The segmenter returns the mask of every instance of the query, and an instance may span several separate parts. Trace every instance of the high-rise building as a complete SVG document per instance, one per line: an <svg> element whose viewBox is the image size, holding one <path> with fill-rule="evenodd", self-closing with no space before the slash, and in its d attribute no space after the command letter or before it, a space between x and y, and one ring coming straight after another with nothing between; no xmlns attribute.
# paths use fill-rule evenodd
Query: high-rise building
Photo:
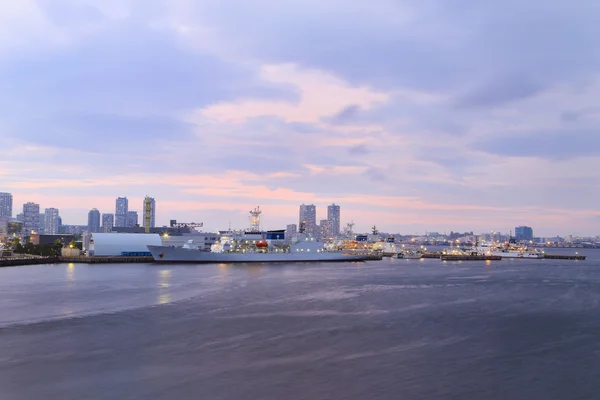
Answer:
<svg viewBox="0 0 600 400"><path fill-rule="evenodd" d="M533 230L531 227L525 226L519 226L515 227L515 236L516 240L521 241L528 241L533 240Z"/></svg>
<svg viewBox="0 0 600 400"><path fill-rule="evenodd" d="M11 193L8 193L0 192L0 217L6 217L11 218L12 216L12 210L13 198Z"/></svg>
<svg viewBox="0 0 600 400"><path fill-rule="evenodd" d="M316 209L315 205L309 205L301 204L299 210L299 223L300 231L304 231L305 233L309 233L316 236L318 234L317 230L316 217Z"/></svg>
<svg viewBox="0 0 600 400"><path fill-rule="evenodd" d="M327 209L327 219L330 225L330 236L334 238L340 234L340 206L335 204L330 204Z"/></svg>
<svg viewBox="0 0 600 400"><path fill-rule="evenodd" d="M145 229L149 221L149 228L155 228L155 199L151 197L146 196L144 200L143 217L143 226Z"/></svg>
<svg viewBox="0 0 600 400"><path fill-rule="evenodd" d="M285 238L289 240L290 239L295 235L297 234L297 225L295 224L288 224L286 228L285 234Z"/></svg>
<svg viewBox="0 0 600 400"><path fill-rule="evenodd" d="M320 236L319 237L322 241L326 241L332 237L331 230L331 221L327 219L322 219L324 220L320 220L319 231Z"/></svg>
<svg viewBox="0 0 600 400"><path fill-rule="evenodd" d="M119 227L127 227L128 199L125 197L120 197L116 199L115 222L114 226Z"/></svg>
<svg viewBox="0 0 600 400"><path fill-rule="evenodd" d="M23 205L23 232L26 234L35 233L39 233L40 227L40 219L39 204L28 202Z"/></svg>
<svg viewBox="0 0 600 400"><path fill-rule="evenodd" d="M40 213L38 219L39 217L39 228L37 232L37 233L41 234L45 234L45 222L46 224L45 217L45 213Z"/></svg>
<svg viewBox="0 0 600 400"><path fill-rule="evenodd" d="M127 212L126 221L126 227L132 227L139 226L138 223L138 215L137 211L129 211Z"/></svg>
<svg viewBox="0 0 600 400"><path fill-rule="evenodd" d="M88 231L92 233L99 233L101 228L100 220L101 218L100 211L95 208L91 210L90 210L88 214Z"/></svg>
<svg viewBox="0 0 600 400"><path fill-rule="evenodd" d="M114 225L114 214L110 213L103 213L102 216L102 222L101 231L105 233L109 233L112 232Z"/></svg>
<svg viewBox="0 0 600 400"><path fill-rule="evenodd" d="M44 227L44 234L50 234L54 235L59 233L59 229L60 225L59 220L60 219L59 214L59 210L55 208L45 208L44 218L45 222Z"/></svg>

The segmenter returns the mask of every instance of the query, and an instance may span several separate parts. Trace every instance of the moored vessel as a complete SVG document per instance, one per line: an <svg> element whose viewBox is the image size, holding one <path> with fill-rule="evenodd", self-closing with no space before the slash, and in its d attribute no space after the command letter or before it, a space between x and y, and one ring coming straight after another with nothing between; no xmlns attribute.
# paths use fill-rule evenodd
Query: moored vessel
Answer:
<svg viewBox="0 0 600 400"><path fill-rule="evenodd" d="M303 231L289 239L285 237L285 230L267 231L260 231L259 227L261 210L257 208L250 212L251 227L249 231L221 231L218 240L211 246L209 250L199 247L190 239L183 247L164 246L147 246L155 262L188 263L240 263L263 262L271 263L288 262L360 261L364 261L367 257L361 254L351 254L350 252L337 249L326 249L325 244Z"/></svg>
<svg viewBox="0 0 600 400"><path fill-rule="evenodd" d="M283 262L314 262L337 261L363 261L368 257L358 254L351 254L340 251L329 251L324 248L323 243L307 236L297 238L288 245L281 243L274 243L269 240L255 237L263 233L239 233L225 236L208 251L203 251L188 243L183 247L153 246L147 246L155 261L160 262L218 263Z"/></svg>

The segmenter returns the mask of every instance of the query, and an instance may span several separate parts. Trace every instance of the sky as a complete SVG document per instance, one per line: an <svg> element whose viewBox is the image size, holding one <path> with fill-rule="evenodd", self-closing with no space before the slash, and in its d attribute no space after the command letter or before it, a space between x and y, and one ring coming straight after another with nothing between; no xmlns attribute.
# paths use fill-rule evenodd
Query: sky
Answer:
<svg viewBox="0 0 600 400"><path fill-rule="evenodd" d="M380 231L413 234L458 231L511 231L518 225L530 225L539 236L600 234L600 26L600 1L534 0L406 0L93 0L21 0L0 2L0 191L13 192L15 215L28 200L59 209L64 224L86 224L89 208L114 213L116 196L128 196L131 208L141 214L144 195L155 197L158 226L171 220L203 222L206 230L248 227L248 210L261 206L263 229L278 229L297 222L299 204L316 204L318 219L325 218L327 204L340 204L342 224L353 221L358 232L376 225Z"/></svg>

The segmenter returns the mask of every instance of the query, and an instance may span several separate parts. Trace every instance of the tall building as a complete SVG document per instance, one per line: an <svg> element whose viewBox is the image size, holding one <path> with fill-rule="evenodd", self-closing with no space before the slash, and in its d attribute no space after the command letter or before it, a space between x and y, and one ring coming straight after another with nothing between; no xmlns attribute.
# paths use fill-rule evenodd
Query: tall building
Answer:
<svg viewBox="0 0 600 400"><path fill-rule="evenodd" d="M45 217L45 213L40 213L38 218L39 220L39 228L37 232L37 233L41 234L45 234L45 226L46 222Z"/></svg>
<svg viewBox="0 0 600 400"><path fill-rule="evenodd" d="M316 220L316 209L315 205L309 205L301 204L299 210L299 230L316 236L318 234Z"/></svg>
<svg viewBox="0 0 600 400"><path fill-rule="evenodd" d="M143 227L147 227L146 226L149 221L149 227L154 229L155 225L155 199L151 197L146 196L144 200L143 217Z"/></svg>
<svg viewBox="0 0 600 400"><path fill-rule="evenodd" d="M95 208L91 210L90 210L88 214L88 231L92 233L99 233L100 231L101 226L100 221L101 216L99 211Z"/></svg>
<svg viewBox="0 0 600 400"><path fill-rule="evenodd" d="M533 240L533 230L531 227L525 226L519 226L515 227L515 236L516 240L521 241L528 241Z"/></svg>
<svg viewBox="0 0 600 400"><path fill-rule="evenodd" d="M288 224L286 228L285 234L285 238L289 240L290 239L295 235L297 234L297 225L295 224Z"/></svg>
<svg viewBox="0 0 600 400"><path fill-rule="evenodd" d="M105 233L109 233L112 232L114 225L114 214L110 213L103 213L102 216L102 222L101 231Z"/></svg>
<svg viewBox="0 0 600 400"><path fill-rule="evenodd" d="M12 216L12 212L13 198L11 193L8 193L0 192L0 217L6 217L11 218Z"/></svg>
<svg viewBox="0 0 600 400"><path fill-rule="evenodd" d="M45 210L44 217L45 221L44 226L44 234L50 234L54 235L59 233L60 223L59 210L55 208L46 208Z"/></svg>
<svg viewBox="0 0 600 400"><path fill-rule="evenodd" d="M115 217L115 221L114 226L119 227L127 227L128 199L125 197L120 197L116 199Z"/></svg>
<svg viewBox="0 0 600 400"><path fill-rule="evenodd" d="M330 236L336 238L340 233L340 205L332 204L327 207L327 219L330 225L329 230L330 228Z"/></svg>
<svg viewBox="0 0 600 400"><path fill-rule="evenodd" d="M39 233L40 227L40 219L39 204L28 202L23 205L23 232L26 234L35 233Z"/></svg>
<svg viewBox="0 0 600 400"><path fill-rule="evenodd" d="M323 241L325 241L331 238L332 238L331 227L331 221L327 219L322 219L324 220L320 220L319 231L319 238Z"/></svg>
<svg viewBox="0 0 600 400"><path fill-rule="evenodd" d="M133 227L138 226L138 215L137 211L128 211L126 217L126 222L125 227Z"/></svg>

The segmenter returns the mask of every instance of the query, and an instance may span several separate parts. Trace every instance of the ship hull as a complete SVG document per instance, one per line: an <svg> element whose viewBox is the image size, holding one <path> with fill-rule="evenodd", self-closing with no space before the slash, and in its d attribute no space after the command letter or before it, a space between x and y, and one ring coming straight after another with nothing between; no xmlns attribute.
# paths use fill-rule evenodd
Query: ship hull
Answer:
<svg viewBox="0 0 600 400"><path fill-rule="evenodd" d="M534 254L515 252L491 252L491 255L498 256L505 258L526 258L537 259L541 259L543 258L543 254Z"/></svg>
<svg viewBox="0 0 600 400"><path fill-rule="evenodd" d="M308 252L286 253L278 253L274 252L262 253L221 253L200 251L195 249L191 249L161 246L148 246L149 251L156 262L165 263L250 263L272 263L295 262L333 262L364 261L366 257L355 255L347 255L335 252L328 252L312 253Z"/></svg>

